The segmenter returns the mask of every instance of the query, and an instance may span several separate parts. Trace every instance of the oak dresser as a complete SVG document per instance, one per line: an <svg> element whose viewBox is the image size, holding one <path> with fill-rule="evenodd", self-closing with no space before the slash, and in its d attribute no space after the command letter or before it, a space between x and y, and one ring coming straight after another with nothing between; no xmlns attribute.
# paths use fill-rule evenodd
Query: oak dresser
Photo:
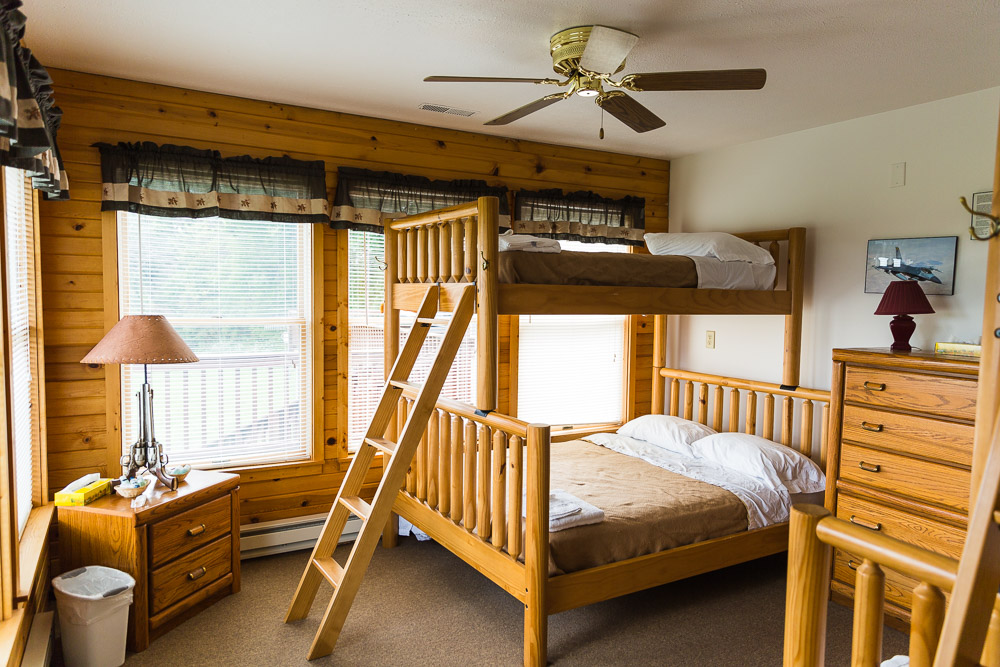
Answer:
<svg viewBox="0 0 1000 667"><path fill-rule="evenodd" d="M828 461L826 507L839 518L955 558L960 558L967 522L979 359L921 352L895 353L885 349L834 349ZM912 590L917 582L886 569L886 620L899 628L904 621L908 629ZM861 561L839 550L834 555L832 591L834 599L844 603L853 598L855 570Z"/></svg>
<svg viewBox="0 0 1000 667"><path fill-rule="evenodd" d="M174 493L159 483L144 495L152 496L144 507L133 509L130 501L115 494L101 498L84 507L58 507L60 566L63 572L87 565L102 565L128 572L136 581L129 617L128 648L136 652L146 650L150 641L224 596L240 590L240 576L238 475L192 470Z"/></svg>

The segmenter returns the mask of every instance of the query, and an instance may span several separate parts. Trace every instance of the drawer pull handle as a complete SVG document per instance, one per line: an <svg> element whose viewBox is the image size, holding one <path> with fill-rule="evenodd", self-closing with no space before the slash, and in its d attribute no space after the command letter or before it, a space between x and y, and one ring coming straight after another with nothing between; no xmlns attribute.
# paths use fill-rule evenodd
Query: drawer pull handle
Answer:
<svg viewBox="0 0 1000 667"><path fill-rule="evenodd" d="M191 528L187 531L189 536L196 536L204 532L206 528L205 524L202 523L195 527Z"/></svg>
<svg viewBox="0 0 1000 667"><path fill-rule="evenodd" d="M885 383L878 383L870 381L864 381L864 387L872 391L883 391L887 388Z"/></svg>
<svg viewBox="0 0 1000 667"><path fill-rule="evenodd" d="M865 421L861 421L861 428L868 431L873 432L882 432L883 428L883 424L875 424Z"/></svg>
<svg viewBox="0 0 1000 667"><path fill-rule="evenodd" d="M882 523L876 523L867 521L859 518L854 515L850 515L849 521L854 524L873 531L880 531L882 527Z"/></svg>
<svg viewBox="0 0 1000 667"><path fill-rule="evenodd" d="M860 460L859 464L859 468L865 471L869 472L876 473L880 472L880 464L870 464Z"/></svg>
<svg viewBox="0 0 1000 667"><path fill-rule="evenodd" d="M858 568L860 564L853 560L848 560L847 564L850 569L856 571Z"/></svg>
<svg viewBox="0 0 1000 667"><path fill-rule="evenodd" d="M205 575L207 571L206 567L202 566L196 570L188 573L187 576L188 579L193 581L198 579Z"/></svg>

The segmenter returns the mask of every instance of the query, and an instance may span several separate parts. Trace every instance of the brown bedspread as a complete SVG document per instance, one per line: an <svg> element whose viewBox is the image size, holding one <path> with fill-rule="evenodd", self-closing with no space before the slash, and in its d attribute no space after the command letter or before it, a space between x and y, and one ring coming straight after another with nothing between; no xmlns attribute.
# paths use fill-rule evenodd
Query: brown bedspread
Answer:
<svg viewBox="0 0 1000 667"><path fill-rule="evenodd" d="M550 488L563 490L602 509L605 514L604 522L550 533L550 575L576 571L743 531L748 528L746 508L737 497L724 489L658 468L637 458L627 456L588 442L578 440L551 445Z"/></svg>
<svg viewBox="0 0 1000 667"><path fill-rule="evenodd" d="M551 254L519 251L499 252L498 275L501 284L591 285L653 287L697 287L698 277L694 263L689 257L668 255L662 256L619 253L564 252Z"/></svg>

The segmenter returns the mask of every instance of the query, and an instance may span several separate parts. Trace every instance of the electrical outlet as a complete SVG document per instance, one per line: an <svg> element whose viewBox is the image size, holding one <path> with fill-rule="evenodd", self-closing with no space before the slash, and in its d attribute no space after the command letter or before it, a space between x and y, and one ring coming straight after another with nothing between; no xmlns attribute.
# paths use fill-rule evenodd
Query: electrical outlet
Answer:
<svg viewBox="0 0 1000 667"><path fill-rule="evenodd" d="M901 187L905 185L906 162L903 162L892 164L891 170L890 187Z"/></svg>
<svg viewBox="0 0 1000 667"><path fill-rule="evenodd" d="M715 348L715 331L708 330L706 333L706 348L713 349Z"/></svg>

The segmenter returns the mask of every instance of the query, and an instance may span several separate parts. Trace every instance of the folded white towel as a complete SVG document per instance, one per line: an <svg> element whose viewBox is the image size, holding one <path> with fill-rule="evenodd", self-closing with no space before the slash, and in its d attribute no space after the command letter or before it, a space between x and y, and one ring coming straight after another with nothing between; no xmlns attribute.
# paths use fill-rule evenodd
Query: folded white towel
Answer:
<svg viewBox="0 0 1000 667"><path fill-rule="evenodd" d="M550 501L549 532L555 532L578 526L594 524L604 521L605 515L602 510L562 490L556 489L550 491ZM527 510L525 501L522 505L525 516Z"/></svg>
<svg viewBox="0 0 1000 667"><path fill-rule="evenodd" d="M541 238L528 235L519 235L508 232L499 236L499 252L512 251L520 251L546 253L557 253L561 252L561 247L557 239Z"/></svg>
<svg viewBox="0 0 1000 667"><path fill-rule="evenodd" d="M897 655L892 658L881 663L881 667L906 667L910 664L909 657L901 655Z"/></svg>

